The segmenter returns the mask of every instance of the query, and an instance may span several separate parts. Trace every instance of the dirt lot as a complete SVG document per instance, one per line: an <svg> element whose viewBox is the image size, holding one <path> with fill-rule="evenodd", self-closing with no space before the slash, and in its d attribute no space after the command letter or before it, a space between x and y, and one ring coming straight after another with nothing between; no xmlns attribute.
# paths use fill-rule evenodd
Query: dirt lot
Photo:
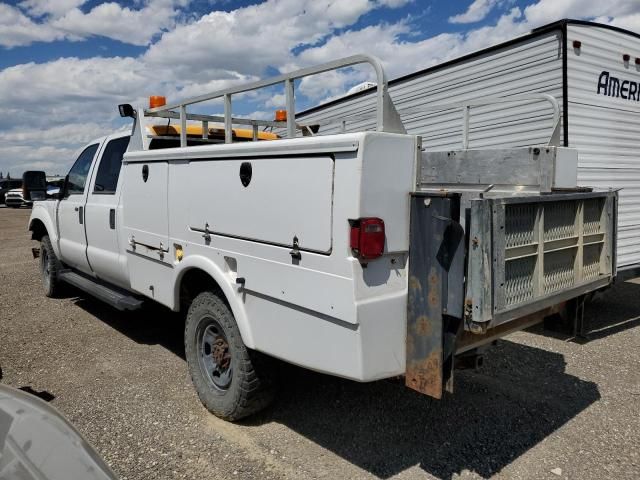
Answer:
<svg viewBox="0 0 640 480"><path fill-rule="evenodd" d="M184 358L181 320L157 308L146 308L142 313L122 314L78 292L61 299L46 299L42 293L26 227L29 210L0 209L0 360L6 384L48 392L54 397L51 403L64 413L95 446L122 479L217 478L385 478L414 479L435 478L640 479L640 284L621 283L589 307L591 334L587 341L576 343L538 330L509 336L490 352L481 371L458 373L455 395L438 402L414 393L391 381L360 384L286 367L286 380L277 403L269 410L236 426L216 419L201 406L190 383Z"/></svg>

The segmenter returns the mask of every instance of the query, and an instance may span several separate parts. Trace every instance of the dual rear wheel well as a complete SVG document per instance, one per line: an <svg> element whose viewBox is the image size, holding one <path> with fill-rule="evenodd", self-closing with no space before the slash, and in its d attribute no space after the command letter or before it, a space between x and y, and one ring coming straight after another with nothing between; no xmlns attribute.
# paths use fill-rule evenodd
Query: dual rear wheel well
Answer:
<svg viewBox="0 0 640 480"><path fill-rule="evenodd" d="M217 282L205 271L195 268L187 271L184 275L180 282L179 299L180 312L187 312L192 301L201 293L205 291L210 291L219 297L229 306L227 299Z"/></svg>

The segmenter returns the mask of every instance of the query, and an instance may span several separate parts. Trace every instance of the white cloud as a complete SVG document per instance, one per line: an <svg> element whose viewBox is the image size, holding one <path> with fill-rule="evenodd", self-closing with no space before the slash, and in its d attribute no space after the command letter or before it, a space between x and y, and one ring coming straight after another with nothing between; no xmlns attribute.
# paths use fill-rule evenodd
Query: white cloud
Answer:
<svg viewBox="0 0 640 480"><path fill-rule="evenodd" d="M0 2L0 46L13 47L23 45L28 45L36 41L49 42L63 38L64 35L47 25L41 25L35 23L18 9Z"/></svg>
<svg viewBox="0 0 640 480"><path fill-rule="evenodd" d="M271 108L280 108L285 106L286 102L286 98L284 94L275 94L267 98L267 99L264 104L266 107Z"/></svg>
<svg viewBox="0 0 640 480"><path fill-rule="evenodd" d="M390 8L398 8L414 1L412 0L377 0L377 4L381 6L389 7Z"/></svg>
<svg viewBox="0 0 640 480"><path fill-rule="evenodd" d="M36 16L34 17L49 15L56 17L60 16L75 8L76 8L86 3L86 0L25 0L17 4L31 16Z"/></svg>
<svg viewBox="0 0 640 480"><path fill-rule="evenodd" d="M462 24L478 22L484 19L498 3L498 0L474 0L473 2L464 13L453 16L449 18L449 22Z"/></svg>
<svg viewBox="0 0 640 480"><path fill-rule="evenodd" d="M85 14L78 8L71 9L63 16L51 22L51 26L69 34L82 37L95 36L102 36L136 45L148 45L155 35L170 28L175 25L175 19L179 12L174 0L149 0L142 9L137 10L121 6L115 2L103 3L95 7Z"/></svg>
<svg viewBox="0 0 640 480"><path fill-rule="evenodd" d="M0 46L8 47L25 46L37 42L49 42L62 39L73 40L80 40L93 36L101 36L131 44L145 46L151 42L155 36L174 27L183 7L187 4L189 0L145 0L144 3L136 2L142 7L137 9L122 6L114 2L101 3L85 13L78 7L86 2L82 0L25 0L19 4L26 14L14 7L0 3Z"/></svg>
<svg viewBox="0 0 640 480"><path fill-rule="evenodd" d="M595 19L596 22L603 23L615 26L633 31L640 32L640 13L633 13L635 14L624 15L613 17L606 16L604 17L599 17Z"/></svg>
<svg viewBox="0 0 640 480"><path fill-rule="evenodd" d="M537 3L527 6L524 11L527 21L535 25L539 25L564 18L592 18L604 16L611 17L626 16L635 13L637 14L640 9L640 2L637 0L621 0L613 1L591 0L539 0Z"/></svg>
<svg viewBox="0 0 640 480"><path fill-rule="evenodd" d="M8 171L13 178L22 178L22 173L26 170L44 170L50 174L65 174L73 163L74 155L77 149L73 148L61 148L50 146L18 145L11 145L4 148L0 154L0 170L6 176Z"/></svg>
<svg viewBox="0 0 640 480"><path fill-rule="evenodd" d="M380 7L379 3L368 0L327 0L323 1L305 0L271 0L261 4L249 6L228 12L216 11L204 16L195 22L178 26L173 30L162 35L161 39L150 47L144 60L156 65L172 65L172 68L182 69L179 73L185 75L202 72L205 68L211 70L230 71L251 75L262 75L266 67L283 65L292 57L291 49L300 46L317 44L337 29L351 25L367 12Z"/></svg>
<svg viewBox="0 0 640 480"><path fill-rule="evenodd" d="M105 135L105 124L90 123L68 123L57 125L53 124L42 128L25 129L23 128L16 128L0 131L0 142L25 143L38 142L44 145L66 145L75 146L79 144L85 143L95 138Z"/></svg>

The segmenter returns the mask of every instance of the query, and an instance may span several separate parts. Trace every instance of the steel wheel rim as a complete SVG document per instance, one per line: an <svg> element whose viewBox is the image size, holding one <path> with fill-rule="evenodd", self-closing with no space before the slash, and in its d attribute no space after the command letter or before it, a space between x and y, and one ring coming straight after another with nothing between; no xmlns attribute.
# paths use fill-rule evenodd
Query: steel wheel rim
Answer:
<svg viewBox="0 0 640 480"><path fill-rule="evenodd" d="M197 337L197 346L198 358L201 370L204 372L208 382L217 390L224 391L228 389L232 381L233 371L232 359L227 338L219 324L213 319L209 317L204 318L209 321L199 329Z"/></svg>

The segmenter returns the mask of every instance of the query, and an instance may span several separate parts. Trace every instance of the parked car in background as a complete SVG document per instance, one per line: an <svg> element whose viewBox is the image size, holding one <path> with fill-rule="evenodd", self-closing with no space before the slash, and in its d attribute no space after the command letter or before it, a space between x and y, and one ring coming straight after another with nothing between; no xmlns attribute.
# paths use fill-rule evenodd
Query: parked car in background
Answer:
<svg viewBox="0 0 640 480"><path fill-rule="evenodd" d="M5 203L7 207L15 208L19 208L22 206L32 206L32 202L24 200L23 192L22 188L17 188L10 190L6 193L5 198Z"/></svg>
<svg viewBox="0 0 640 480"><path fill-rule="evenodd" d="M22 187L22 179L0 179L0 204L5 204L5 197L8 191L14 189Z"/></svg>

